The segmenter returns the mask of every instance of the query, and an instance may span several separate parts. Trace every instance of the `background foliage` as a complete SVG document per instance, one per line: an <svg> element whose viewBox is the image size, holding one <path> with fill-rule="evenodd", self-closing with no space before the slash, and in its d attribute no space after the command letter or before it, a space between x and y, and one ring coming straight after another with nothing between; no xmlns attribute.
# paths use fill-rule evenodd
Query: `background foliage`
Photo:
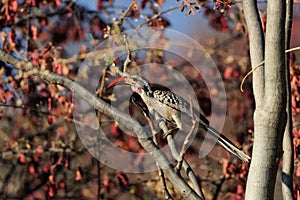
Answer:
<svg viewBox="0 0 300 200"><path fill-rule="evenodd" d="M178 23L189 23L193 25L179 31L191 34L203 44L216 63L222 75L227 93L227 118L223 132L250 155L251 150L253 125L252 118L254 105L250 78L245 81L243 94L239 90L239 85L244 75L249 69L247 32L239 2L225 1L175 1L169 2L144 0L126 4L111 0L98 0L94 6L73 1L6 0L0 3L0 22L1 34L0 45L3 50L17 57L27 60L40 67L73 79L86 55L100 42L113 35L125 30L148 26L162 29L178 27ZM1 151L0 170L0 198L42 199L49 198L94 199L98 196L102 199L158 199L162 198L161 185L157 173L139 174L128 174L108 168L90 155L80 141L74 126L76 122L72 115L72 94L66 89L56 85L48 84L28 72L17 71L13 66L0 61L0 118L0 147ZM243 199L248 165L234 160L219 147L215 147L207 158L199 160L197 153L201 137L198 137L193 143L186 156L198 176L208 199ZM210 98L200 75L195 75L187 63L176 64L176 60L165 60L163 52L149 51L148 57L136 59L136 63L143 63L152 60L162 63L171 63L173 67L186 76L194 88L203 111L209 116L210 112ZM294 132L295 158L299 156L300 133L299 121L300 103L300 68L296 54L292 54L290 67L293 98L292 102L294 121ZM135 138L124 135L113 121L106 119L105 127L112 133L108 137L123 149L136 152L144 152ZM296 158L295 182L295 195L299 196L300 163ZM85 120L88 126L89 116L77 116ZM180 198L176 192L171 189L172 196ZM261 16L265 23L265 13L262 9Z"/></svg>

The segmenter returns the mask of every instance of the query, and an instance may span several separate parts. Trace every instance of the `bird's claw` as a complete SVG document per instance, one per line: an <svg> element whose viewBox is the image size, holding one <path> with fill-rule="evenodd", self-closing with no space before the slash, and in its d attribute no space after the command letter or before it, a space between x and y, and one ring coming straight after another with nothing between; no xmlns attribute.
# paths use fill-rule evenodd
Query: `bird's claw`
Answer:
<svg viewBox="0 0 300 200"><path fill-rule="evenodd" d="M165 138L169 135L173 134L173 132L176 132L180 129L178 128L174 128L169 130L168 131L163 133L163 138Z"/></svg>

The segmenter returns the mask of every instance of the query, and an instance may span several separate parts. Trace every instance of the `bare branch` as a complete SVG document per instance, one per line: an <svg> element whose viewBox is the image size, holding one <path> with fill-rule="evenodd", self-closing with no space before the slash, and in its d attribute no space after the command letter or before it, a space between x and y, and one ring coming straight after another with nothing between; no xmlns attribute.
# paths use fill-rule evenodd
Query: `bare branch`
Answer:
<svg viewBox="0 0 300 200"><path fill-rule="evenodd" d="M0 151L0 155L1 159L8 160L9 160L14 157L18 158L19 154L24 154L31 155L37 152L37 150L35 149L20 149L18 150L12 150L1 152ZM64 153L62 152L69 153L81 153L86 151L86 149L78 149L64 148L59 148L54 147L47 149L43 149L44 152L57 153Z"/></svg>
<svg viewBox="0 0 300 200"><path fill-rule="evenodd" d="M176 168L179 172L181 169L184 155L188 148L188 145L190 141L192 135L195 130L197 122L196 124L196 121L194 115L192 103L191 98L189 98L190 103L191 107L190 107L192 119L192 127L188 134L186 136L184 140L184 142L181 148L179 156L178 162L176 166Z"/></svg>
<svg viewBox="0 0 300 200"><path fill-rule="evenodd" d="M164 11L162 11L154 15L150 18L148 18L146 22L142 23L137 26L135 31L137 31L145 25L147 24L152 20L158 19L160 17L165 14L170 12L174 10L180 9L180 6L175 6L177 7L172 7Z"/></svg>
<svg viewBox="0 0 300 200"><path fill-rule="evenodd" d="M48 111L45 111L38 109L27 107L22 105L22 106L13 105L5 104L1 104L0 102L0 107L10 107L20 109L29 110L35 112L39 114L45 115L49 115L59 118L63 118L64 120L62 121L69 121L82 126L87 126L95 130L97 130L96 128L82 122L73 118L69 117L65 115L65 116L55 114Z"/></svg>
<svg viewBox="0 0 300 200"><path fill-rule="evenodd" d="M243 78L240 85L240 91L243 92L244 92L243 87L243 85L247 77L251 74L257 69L263 66L265 62L265 60L262 61L262 62L257 65L253 67L252 68ZM287 61L286 65L288 72L288 74L290 74L289 71L289 52L300 50L300 47L296 47L289 49L289 45L285 47L286 51L285 49L286 57L286 63ZM288 79L287 79L288 81L290 80ZM286 34L288 34L287 32Z"/></svg>
<svg viewBox="0 0 300 200"><path fill-rule="evenodd" d="M128 68L130 63L131 63L131 51L130 51L128 42L127 37L126 35L123 35L124 40L127 53L127 56L123 66L124 66L123 68L123 72L128 72Z"/></svg>
<svg viewBox="0 0 300 200"><path fill-rule="evenodd" d="M244 13L248 29L250 39L249 44L250 48L251 66L255 66L259 63L261 63L264 59L264 36L262 28L262 24L258 11L257 5L257 1L255 0L243 0L243 5ZM255 98L256 103L258 106L261 102L264 96L264 89L265 85L264 80L264 69L262 66L260 69L256 71L257 72L253 74L253 87Z"/></svg>
<svg viewBox="0 0 300 200"><path fill-rule="evenodd" d="M39 71L37 75L46 81L53 84L57 84L68 88L71 92L75 93L96 109L110 117L115 119L119 123L130 130L136 133L138 137L138 140L144 149L148 152L150 152L156 162L158 162L160 166L166 166L163 170L167 176L170 181L174 186L181 194L184 198L193 200L196 199L202 199L185 181L182 177L177 174L173 167L164 153L154 144L152 139L147 138L147 134L140 125L139 123L126 114L120 112L115 108L96 97L82 86L67 78L48 71ZM0 48L0 56L1 60L8 63L18 67L18 69L24 69L28 68L28 63L24 61L14 57L6 53Z"/></svg>
<svg viewBox="0 0 300 200"><path fill-rule="evenodd" d="M184 159L183 158L182 166L187 175L190 179L194 187L194 188L198 194L202 196L203 199L205 199L205 197L203 193L200 185L197 180L196 176L194 172L187 161ZM177 153L175 142L172 135L168 135L167 138L168 144L170 148L172 155L177 161L179 157L178 151Z"/></svg>
<svg viewBox="0 0 300 200"><path fill-rule="evenodd" d="M116 23L119 25L122 24L122 23L133 7L137 5L136 4L137 0L133 0L131 4L128 6L127 10L123 12L122 16L120 18Z"/></svg>
<svg viewBox="0 0 300 200"><path fill-rule="evenodd" d="M282 194L284 200L290 200L294 199L293 190L293 184L294 162L294 152L293 135L292 131L293 127L292 117L291 100L291 95L290 72L290 53L287 51L290 47L290 40L292 27L293 9L293 0L286 0L287 8L286 7L285 30L285 45L286 53L285 57L286 67L285 65L286 71L286 75L285 80L286 78L287 102L286 107L287 117L287 121L283 138L283 160L281 176L282 186Z"/></svg>
<svg viewBox="0 0 300 200"><path fill-rule="evenodd" d="M162 188L164 196L164 199L171 200L173 199L167 187L166 182L165 176L163 170L159 165L160 164L156 162L157 167L159 172L159 176L161 181L163 185L163 188ZM147 113L143 111L144 115L148 122L153 136L153 140L156 145L158 145L158 138L157 133L154 126L152 121L150 117Z"/></svg>
<svg viewBox="0 0 300 200"><path fill-rule="evenodd" d="M251 74L257 69L262 66L265 62L265 60L264 60L258 64L254 67L252 67L252 68L243 78L240 85L240 91L243 92L244 92L243 87L243 85L247 77Z"/></svg>
<svg viewBox="0 0 300 200"><path fill-rule="evenodd" d="M168 133L170 132L164 121L165 120L162 120L160 116L157 114L156 116L155 114L155 119L159 122L159 126L163 131L166 136L170 150L174 159L175 159L178 161L180 157L179 153L177 151L174 139L173 138L172 134ZM185 171L187 175L190 179L197 193L204 199L205 199L204 195L199 184L195 175L192 169L189 165L187 161L184 159L182 159L182 166ZM178 172L177 169L176 171Z"/></svg>

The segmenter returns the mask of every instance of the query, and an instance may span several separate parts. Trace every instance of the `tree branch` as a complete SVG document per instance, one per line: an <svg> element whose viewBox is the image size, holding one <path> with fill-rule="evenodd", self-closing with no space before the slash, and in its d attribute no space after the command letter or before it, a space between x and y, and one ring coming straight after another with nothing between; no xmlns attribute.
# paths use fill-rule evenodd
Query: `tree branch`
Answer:
<svg viewBox="0 0 300 200"><path fill-rule="evenodd" d="M278 101L278 106L282 106L282 103L284 106L286 101L285 74L285 38L281 36L285 35L284 29L285 25L285 10L286 12L285 2L280 3L268 3L268 18L266 28L267 28L266 37L265 60L265 77L265 91L266 99L265 99L268 104L277 103ZM275 93L278 93L278 97L282 98L273 98Z"/></svg>
<svg viewBox="0 0 300 200"><path fill-rule="evenodd" d="M155 118L159 123L158 125L162 130L166 136L171 153L174 159L176 159L178 163L180 159L180 154L178 153L174 139L172 134L169 134L169 130L165 123L157 113L156 112ZM185 159L182 159L182 166L187 175L190 179L193 185L196 192L204 199L205 199L205 197L200 185L199 184L193 170L192 169L189 164ZM177 168L176 171L178 172Z"/></svg>
<svg viewBox="0 0 300 200"><path fill-rule="evenodd" d="M284 200L290 200L294 199L293 190L293 183L294 161L294 155L293 136L292 132L293 126L292 118L291 101L291 95L290 72L290 54L288 51L285 56L286 68L286 75L285 80L286 78L287 102L286 107L287 117L287 121L283 138L283 162L281 175L282 187L282 194ZM286 50L290 48L290 40L292 27L293 9L293 0L286 0L287 8L286 7L285 30L285 48Z"/></svg>
<svg viewBox="0 0 300 200"><path fill-rule="evenodd" d="M164 153L154 144L152 139L145 137L148 135L142 128L139 123L126 114L119 112L120 111L108 104L99 98L96 97L82 86L67 78L48 71L39 70L36 74L44 80L48 82L53 84L57 84L65 87L83 99L89 104L94 106L96 109L110 117L130 130L136 133L138 137L138 140L144 149L152 155L155 161L159 163L160 166L166 166L163 170L167 176L170 181L174 186L181 194L184 198L193 200L196 199L201 199L191 187L186 183L184 179L177 174L173 166L169 163L168 159ZM3 61L15 66L21 70L30 70L29 63L14 57L6 53L0 48L0 59Z"/></svg>
<svg viewBox="0 0 300 200"><path fill-rule="evenodd" d="M263 61L264 59L264 35L263 31L260 17L258 11L257 5L257 1L255 0L243 0L243 5L244 13L248 29L250 41L249 42L250 52L251 64L253 67L257 65ZM262 67L256 71L253 75L253 89L256 105L260 105L264 96L264 89L265 85L264 78L264 67Z"/></svg>

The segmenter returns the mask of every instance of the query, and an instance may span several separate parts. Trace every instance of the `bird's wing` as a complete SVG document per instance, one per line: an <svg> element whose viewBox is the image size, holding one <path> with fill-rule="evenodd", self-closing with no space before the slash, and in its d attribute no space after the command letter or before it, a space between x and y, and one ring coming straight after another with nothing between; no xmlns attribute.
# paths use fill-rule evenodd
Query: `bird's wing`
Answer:
<svg viewBox="0 0 300 200"><path fill-rule="evenodd" d="M209 125L209 121L202 115L194 109L193 108L194 115L195 113L196 120L200 122L208 132L218 139L218 143L222 146L228 151L240 159L245 162L249 162L250 158L250 157L243 152L237 147L227 138L225 136ZM165 91L155 90L153 94L155 98L159 100L161 103L165 104L174 109L180 111L178 112L183 112L190 116L191 116L190 106L188 102L184 99L178 95L170 91Z"/></svg>
<svg viewBox="0 0 300 200"><path fill-rule="evenodd" d="M187 114L190 114L190 107L186 100L184 99L180 96L170 91L155 90L153 93L154 97L155 98L160 102L174 109L180 111L178 112L183 112Z"/></svg>
<svg viewBox="0 0 300 200"><path fill-rule="evenodd" d="M130 98L130 103L131 101L134 105L142 110L144 115L146 116L144 117L148 117L150 118L149 110L148 110L147 106L138 93L134 92L133 93Z"/></svg>
<svg viewBox="0 0 300 200"><path fill-rule="evenodd" d="M167 91L155 90L153 93L154 97L160 101L161 103L165 104L174 109L178 111L178 112L182 112L186 114L191 117L191 114L190 105L185 99L180 96L176 94L171 91ZM206 117L201 114L200 112L193 108L193 112L195 116L197 121L199 121L205 126L209 126L209 122L206 118Z"/></svg>

